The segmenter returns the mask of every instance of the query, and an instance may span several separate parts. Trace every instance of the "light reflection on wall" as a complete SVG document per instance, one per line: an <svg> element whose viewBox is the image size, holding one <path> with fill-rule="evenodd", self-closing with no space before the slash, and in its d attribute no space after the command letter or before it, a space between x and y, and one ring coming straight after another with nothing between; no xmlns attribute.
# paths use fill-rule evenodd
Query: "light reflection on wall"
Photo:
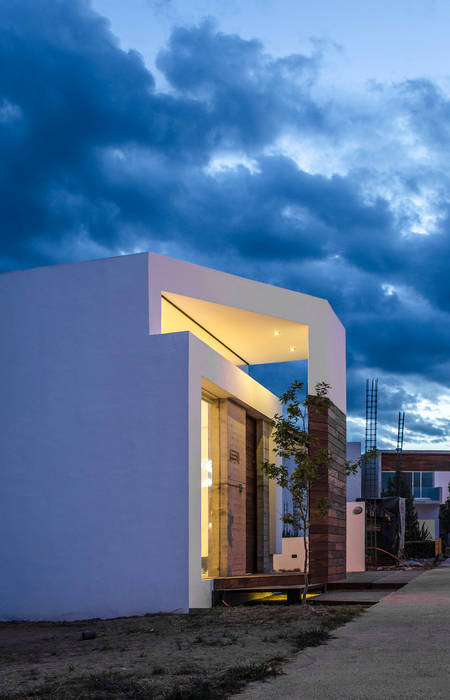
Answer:
<svg viewBox="0 0 450 700"><path fill-rule="evenodd" d="M212 406L208 401L202 399L201 404L201 548L202 576L208 576L208 564L209 544L211 536L212 523L211 516L212 463L212 422L211 418Z"/></svg>

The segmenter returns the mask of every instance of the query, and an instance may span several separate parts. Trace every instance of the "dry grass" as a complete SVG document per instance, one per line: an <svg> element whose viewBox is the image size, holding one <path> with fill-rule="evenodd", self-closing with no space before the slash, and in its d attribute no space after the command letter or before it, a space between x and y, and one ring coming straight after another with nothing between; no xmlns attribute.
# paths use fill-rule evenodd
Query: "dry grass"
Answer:
<svg viewBox="0 0 450 700"><path fill-rule="evenodd" d="M301 649L326 642L332 629L348 621L362 610L359 606L307 608L305 612L301 606L259 605L251 607L218 608L193 615L160 614L138 617L63 623L34 623L20 622L0 623L0 698L65 698L157 698L164 700L199 698L225 698L236 692L247 682L282 673L282 663Z"/></svg>

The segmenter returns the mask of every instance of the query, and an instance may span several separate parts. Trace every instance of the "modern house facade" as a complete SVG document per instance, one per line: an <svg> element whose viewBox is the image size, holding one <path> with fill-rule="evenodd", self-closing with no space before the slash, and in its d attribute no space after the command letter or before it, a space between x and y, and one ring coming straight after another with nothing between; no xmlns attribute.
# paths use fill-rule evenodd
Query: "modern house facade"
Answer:
<svg viewBox="0 0 450 700"><path fill-rule="evenodd" d="M377 457L376 466L377 497L381 496L387 489L390 481L399 463L404 478L410 487L414 501L414 505L420 525L424 525L428 530L432 539L439 539L439 513L440 507L450 496L449 490L450 482L450 451L402 450L400 458L396 450L380 450ZM353 501L361 497L362 489L361 471L347 478L347 501ZM356 462L361 456L361 442L348 442L347 447L347 459L351 462Z"/></svg>
<svg viewBox="0 0 450 700"><path fill-rule="evenodd" d="M281 492L256 466L273 456L270 419L281 408L277 397L248 375L248 365L308 359L308 391L320 380L331 384L329 415L315 419L323 444L345 449L345 331L327 301L151 253L7 273L0 276L0 303L2 323L0 412L3 437L0 445L2 534L0 550L0 619L83 619L210 607L213 578L272 571L272 558L281 546ZM339 537L345 541L345 480L339 465L318 484L314 502L324 492L331 494L329 517L311 530L311 540L316 559L316 576L339 577Z"/></svg>
<svg viewBox="0 0 450 700"><path fill-rule="evenodd" d="M450 451L403 450L401 454L401 469L404 478L409 485L414 499L414 505L420 524L424 524L433 540L439 538L439 514L440 506L449 498L450 474ZM394 449L389 451L381 451L379 458L380 462L381 482L382 491L388 487L389 480L395 471L397 462L397 453Z"/></svg>

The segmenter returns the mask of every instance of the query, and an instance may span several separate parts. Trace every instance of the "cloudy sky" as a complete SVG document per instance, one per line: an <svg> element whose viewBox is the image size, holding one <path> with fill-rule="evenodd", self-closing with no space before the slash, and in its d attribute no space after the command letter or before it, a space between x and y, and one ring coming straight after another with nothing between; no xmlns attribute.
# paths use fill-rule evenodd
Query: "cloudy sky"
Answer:
<svg viewBox="0 0 450 700"><path fill-rule="evenodd" d="M150 250L327 298L348 330L349 439L363 439L365 379L379 377L379 447L390 447L395 440L398 410L405 410L405 447L450 448L450 285L448 263L450 224L450 3L446 0L341 0L245 0L92 0L0 0L0 145L1 271ZM255 374L278 392L285 388L294 368L255 369ZM300 377L305 370L300 364L294 371Z"/></svg>

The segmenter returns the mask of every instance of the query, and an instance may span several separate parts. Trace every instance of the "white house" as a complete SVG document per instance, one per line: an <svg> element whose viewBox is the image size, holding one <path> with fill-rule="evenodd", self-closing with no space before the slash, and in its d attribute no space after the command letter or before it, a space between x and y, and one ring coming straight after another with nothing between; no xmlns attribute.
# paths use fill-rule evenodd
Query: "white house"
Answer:
<svg viewBox="0 0 450 700"><path fill-rule="evenodd" d="M150 253L8 273L0 275L0 303L2 324L0 413L2 436L0 444L2 531L0 549L0 619L83 619L210 607L213 577L272 571L272 555L280 549L280 493L269 483L255 465L271 454L269 419L279 410L278 398L247 374L247 365L308 358L308 387L325 380L332 386L330 396L338 413L345 416L345 331L327 301Z"/></svg>

